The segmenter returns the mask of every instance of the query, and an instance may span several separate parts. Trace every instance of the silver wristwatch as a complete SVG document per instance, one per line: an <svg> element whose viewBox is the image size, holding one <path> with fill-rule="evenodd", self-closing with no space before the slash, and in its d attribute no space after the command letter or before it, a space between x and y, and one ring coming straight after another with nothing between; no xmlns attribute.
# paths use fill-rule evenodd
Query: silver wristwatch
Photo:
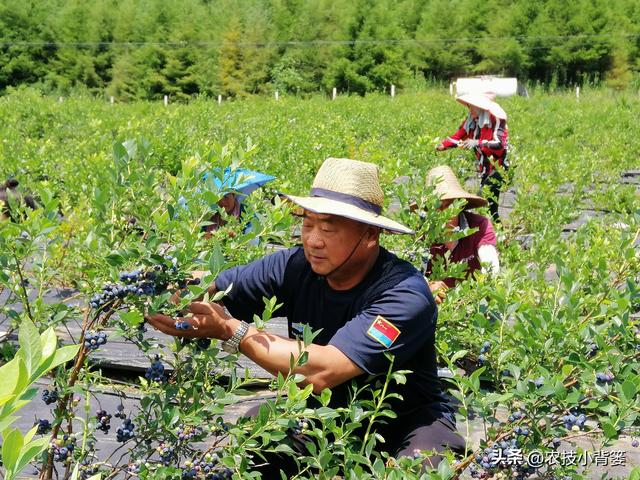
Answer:
<svg viewBox="0 0 640 480"><path fill-rule="evenodd" d="M247 333L250 325L242 320L239 326L231 337L227 340L222 342L221 347L223 351L227 353L234 354L239 351L239 346L241 341Z"/></svg>

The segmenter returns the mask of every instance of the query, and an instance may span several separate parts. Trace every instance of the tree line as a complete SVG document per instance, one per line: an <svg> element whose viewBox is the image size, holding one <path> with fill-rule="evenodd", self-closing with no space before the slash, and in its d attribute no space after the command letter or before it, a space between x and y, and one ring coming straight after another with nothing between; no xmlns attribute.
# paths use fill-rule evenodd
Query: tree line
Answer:
<svg viewBox="0 0 640 480"><path fill-rule="evenodd" d="M640 70L640 2L633 0L413 0L183 0L169 3L164 0L0 0L0 92L21 85L33 85L45 91L65 93L78 90L114 97L119 100L158 99L167 94L178 100L201 95L240 97L277 91L302 95L332 89L360 94L388 89L392 83L399 88L410 88L463 75L500 74L545 84L570 85L602 81L619 90L633 82Z"/></svg>

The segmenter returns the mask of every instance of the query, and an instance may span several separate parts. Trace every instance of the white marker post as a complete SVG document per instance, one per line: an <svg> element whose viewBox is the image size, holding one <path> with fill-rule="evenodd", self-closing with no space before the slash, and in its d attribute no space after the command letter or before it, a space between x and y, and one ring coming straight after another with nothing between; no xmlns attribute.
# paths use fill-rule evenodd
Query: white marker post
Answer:
<svg viewBox="0 0 640 480"><path fill-rule="evenodd" d="M218 104L220 105L222 102L222 95L218 95Z"/></svg>
<svg viewBox="0 0 640 480"><path fill-rule="evenodd" d="M63 103L63 98L61 95L58 100L60 102L58 103Z"/></svg>
<svg viewBox="0 0 640 480"><path fill-rule="evenodd" d="M392 98L395 97L395 85L392 84L391 87L391 96Z"/></svg>
<svg viewBox="0 0 640 480"><path fill-rule="evenodd" d="M450 82L449 90L450 94L450 96L453 96L453 82Z"/></svg>
<svg viewBox="0 0 640 480"><path fill-rule="evenodd" d="M337 96L337 88L335 87L333 87L332 94L332 100L335 100Z"/></svg>
<svg viewBox="0 0 640 480"><path fill-rule="evenodd" d="M576 97L578 101L580 97L580 88L578 85L576 88Z"/></svg>
<svg viewBox="0 0 640 480"><path fill-rule="evenodd" d="M277 91L275 91L275 100L278 101L279 99L279 92Z"/></svg>
<svg viewBox="0 0 640 480"><path fill-rule="evenodd" d="M114 103L114 96L110 96L110 104L113 105Z"/></svg>
<svg viewBox="0 0 640 480"><path fill-rule="evenodd" d="M164 105L165 107L168 106L168 95L164 95Z"/></svg>

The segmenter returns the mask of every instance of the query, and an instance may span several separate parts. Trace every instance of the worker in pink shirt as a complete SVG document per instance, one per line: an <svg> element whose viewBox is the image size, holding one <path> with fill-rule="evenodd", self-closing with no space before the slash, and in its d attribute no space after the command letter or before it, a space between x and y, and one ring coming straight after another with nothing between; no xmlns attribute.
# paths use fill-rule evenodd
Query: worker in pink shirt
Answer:
<svg viewBox="0 0 640 480"><path fill-rule="evenodd" d="M483 198L465 191L460 184L452 170L447 166L439 166L430 170L427 176L427 185L434 189L441 201L439 210L443 211L456 200L461 199L466 201L462 211L447 222L447 229L451 231L463 231L467 229L473 229L472 233L468 236L434 245L430 247L430 256L425 273L428 278L432 271L433 261L449 252L448 262L455 263L465 263L467 267L465 273L467 278L477 270L481 270L497 274L500 268L498 254L496 247L496 236L490 219L484 216L472 212L469 210L487 205L487 201ZM452 278L446 278L441 280L429 281L429 285L438 303L443 300L446 290L455 286L462 279Z"/></svg>

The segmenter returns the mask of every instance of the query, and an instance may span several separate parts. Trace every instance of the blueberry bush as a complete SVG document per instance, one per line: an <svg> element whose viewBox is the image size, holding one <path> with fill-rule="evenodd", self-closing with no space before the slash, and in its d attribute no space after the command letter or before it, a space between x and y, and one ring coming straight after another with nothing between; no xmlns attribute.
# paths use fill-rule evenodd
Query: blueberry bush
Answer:
<svg viewBox="0 0 640 480"><path fill-rule="evenodd" d="M443 382L457 409L458 429L468 442L464 456L448 453L436 471L421 471L425 451L399 460L385 453L383 439L373 433L372 425L392 415L385 403L388 382L403 382L407 371L376 378L371 389L355 392L350 406L329 409L330 391L315 396L309 387L298 388L296 375L280 375L269 384L272 394L252 417L229 422L224 411L251 398L256 379L236 368L236 356L223 356L216 341L172 341L163 345L147 329L144 314L161 311L173 315L202 294L221 269L255 260L275 247L295 245L298 222L276 192L306 193L321 161L332 155L377 162L386 191L389 215L417 230L416 237L384 236L383 245L420 268L428 258L428 245L443 238L445 219L462 206L456 203L446 212L436 212L437 200L425 185L425 173L436 164L448 164L474 188L473 160L463 151L434 152L439 139L455 130L465 113L449 96L436 91L411 96L292 100L254 100L220 105L204 100L167 107L147 102L111 106L89 98L70 98L62 104L27 89L1 97L0 179L13 176L38 199L35 211L12 205L21 215L0 225L0 314L8 337L28 321L39 332L61 332L78 353L51 371L49 385L27 398L51 407L49 418L38 418L29 438L44 439L45 451L32 461L42 478L253 478L266 453L291 455L290 434L307 436L314 444L306 456L294 456L303 478L582 478L589 473L579 465L533 465L504 459L537 451L548 456L567 449L608 448L622 444L636 449L640 435L640 324L640 202L636 183L623 183L622 174L638 167L635 153L640 147L634 121L640 104L637 96L585 89L579 103L569 93L505 99L512 142L510 185L515 193L508 217L497 227L502 270L496 277L481 274L449 291L439 310L437 345L440 364L451 372ZM109 411L91 406L92 392L108 387L122 393L122 387L95 368L95 357L123 340L136 346L149 361L136 383L139 405ZM204 231L222 193L204 172L238 166L268 172L278 178L245 200L248 228L221 212L227 223L207 236ZM463 275L459 267L437 263L431 278ZM265 312L255 323L267 329L278 299L265 299ZM95 446L105 435L119 444L115 452L105 457ZM3 428L3 463L16 456ZM565 228L587 211L594 217L570 231ZM304 331L300 352L312 341L314 332ZM62 290L70 294L63 299L51 293ZM205 272L201 280L191 278L194 271ZM628 475L640 475L629 463ZM304 352L291 365L306 361Z"/></svg>

